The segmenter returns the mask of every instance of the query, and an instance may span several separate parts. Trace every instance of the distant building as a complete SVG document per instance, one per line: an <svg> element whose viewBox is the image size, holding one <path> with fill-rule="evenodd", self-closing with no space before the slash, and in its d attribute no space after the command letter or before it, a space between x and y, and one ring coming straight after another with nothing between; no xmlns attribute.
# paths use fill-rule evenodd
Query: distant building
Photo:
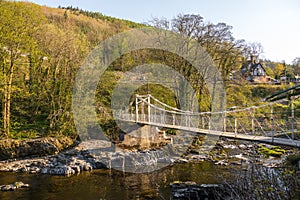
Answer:
<svg viewBox="0 0 300 200"><path fill-rule="evenodd" d="M297 73L297 75L295 75L295 82L298 83L300 82L300 77Z"/></svg>
<svg viewBox="0 0 300 200"><path fill-rule="evenodd" d="M261 63L256 61L256 56L252 55L251 54L251 59L244 64L241 69L242 76L247 80L251 82L258 83L264 83L271 82L271 78L270 77L266 75L266 71L264 65Z"/></svg>

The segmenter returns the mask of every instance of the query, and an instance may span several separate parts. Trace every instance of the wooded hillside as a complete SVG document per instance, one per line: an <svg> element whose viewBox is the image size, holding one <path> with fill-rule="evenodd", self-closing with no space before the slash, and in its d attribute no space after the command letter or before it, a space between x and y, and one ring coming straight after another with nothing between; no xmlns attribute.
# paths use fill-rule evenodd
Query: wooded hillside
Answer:
<svg viewBox="0 0 300 200"><path fill-rule="evenodd" d="M134 28L153 26L183 34L185 37L197 40L213 58L223 77L228 91L235 91L229 93L228 98L229 105L241 104L248 105L263 98L252 95L253 91L247 87L247 83L240 83L236 91L226 81L230 73L239 69L251 53L258 51L259 44L249 44L242 40L235 39L232 34L232 27L224 23L206 23L200 15L179 15L172 20L154 19L147 25L140 24L128 21L105 16L100 13L84 11L80 9L71 7L63 8L52 8L41 6L26 2L11 2L0 0L0 102L1 106L0 123L1 127L0 132L1 137L18 138L38 137L43 136L64 135L76 138L77 134L73 122L71 107L73 85L77 70L90 51L102 41L115 34ZM110 100L114 86L125 71L141 63L159 62L173 66L191 81L193 81L199 97L200 110L210 110L209 96L201 77L193 73L191 66L186 62L167 52L149 50L145 49L125 55L120 59L115 61L104 74L99 83L96 98L100 124L109 136L119 131L111 117ZM151 84L138 90L143 93L162 94L159 98L170 105L179 106L170 91L165 91L163 87L158 87ZM166 59L162 61L161 54Z"/></svg>

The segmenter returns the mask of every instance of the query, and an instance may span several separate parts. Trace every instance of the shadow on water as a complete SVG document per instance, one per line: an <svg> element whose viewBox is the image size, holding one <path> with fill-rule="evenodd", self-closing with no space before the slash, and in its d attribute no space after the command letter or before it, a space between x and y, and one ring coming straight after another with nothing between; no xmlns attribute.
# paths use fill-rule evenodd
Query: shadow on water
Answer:
<svg viewBox="0 0 300 200"><path fill-rule="evenodd" d="M204 162L199 164L176 164L157 171L145 174L124 173L120 171L112 170L95 170L91 172L86 172L76 175L70 177L35 174L13 173L0 173L0 184L9 184L18 181L31 184L29 189L20 189L16 191L0 192L0 199L5 200L19 199L44 200L60 199L64 200L69 199L86 199L84 200L108 199L170 199L171 190L170 183L177 181L193 181L200 184L206 184L221 183L220 175L230 177L230 169L223 167L212 164L214 163Z"/></svg>

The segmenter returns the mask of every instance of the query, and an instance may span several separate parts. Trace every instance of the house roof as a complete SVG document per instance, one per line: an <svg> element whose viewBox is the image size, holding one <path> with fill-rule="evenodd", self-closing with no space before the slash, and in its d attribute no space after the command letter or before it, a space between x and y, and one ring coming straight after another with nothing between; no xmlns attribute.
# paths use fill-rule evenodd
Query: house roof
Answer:
<svg viewBox="0 0 300 200"><path fill-rule="evenodd" d="M250 70L254 70L255 68L260 67L265 71L266 71L262 64L260 63L248 63L251 64Z"/></svg>
<svg viewBox="0 0 300 200"><path fill-rule="evenodd" d="M241 69L244 73L245 72L249 70L251 71L258 67L260 67L265 71L266 71L265 67L260 63L253 63L250 61L248 61L248 62L242 65Z"/></svg>

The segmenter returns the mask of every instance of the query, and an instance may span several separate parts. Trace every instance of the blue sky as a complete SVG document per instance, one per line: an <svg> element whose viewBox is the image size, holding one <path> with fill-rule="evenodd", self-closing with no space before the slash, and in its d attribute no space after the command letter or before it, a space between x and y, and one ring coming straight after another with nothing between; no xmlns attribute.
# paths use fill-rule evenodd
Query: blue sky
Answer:
<svg viewBox="0 0 300 200"><path fill-rule="evenodd" d="M244 39L249 42L260 42L264 48L264 53L261 57L277 61L284 61L290 64L293 59L300 56L300 0L95 0L42 0L30 0L33 2L43 5L54 7L71 5L77 7L87 10L100 12L106 15L131 20L137 22L146 22L150 20L154 17L163 17L170 19L179 14L199 14L203 17L205 21L209 21L214 23L223 22L233 26L233 33L236 39Z"/></svg>

